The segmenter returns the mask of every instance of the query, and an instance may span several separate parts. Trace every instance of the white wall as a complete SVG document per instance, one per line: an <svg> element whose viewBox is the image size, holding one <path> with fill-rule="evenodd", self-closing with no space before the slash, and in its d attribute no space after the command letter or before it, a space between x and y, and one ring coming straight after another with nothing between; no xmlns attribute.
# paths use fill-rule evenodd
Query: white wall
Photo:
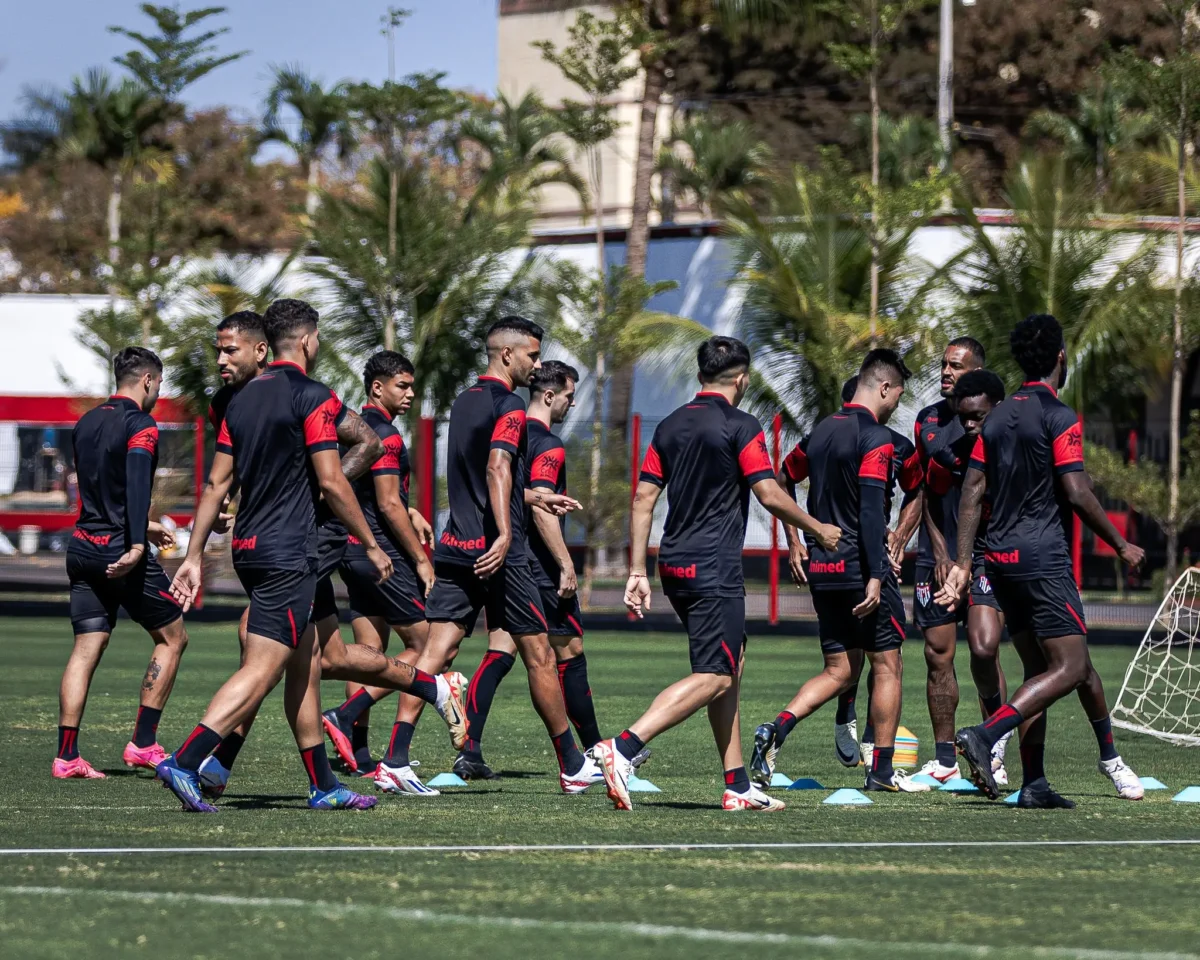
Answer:
<svg viewBox="0 0 1200 960"><path fill-rule="evenodd" d="M108 297L95 295L68 296L63 295L11 294L0 296L0 336L6 355L0 366L0 395L57 395L70 394L102 396L108 391L109 379L104 363L77 341L79 315L86 310L104 308ZM70 380L70 387L64 380L64 375Z"/></svg>

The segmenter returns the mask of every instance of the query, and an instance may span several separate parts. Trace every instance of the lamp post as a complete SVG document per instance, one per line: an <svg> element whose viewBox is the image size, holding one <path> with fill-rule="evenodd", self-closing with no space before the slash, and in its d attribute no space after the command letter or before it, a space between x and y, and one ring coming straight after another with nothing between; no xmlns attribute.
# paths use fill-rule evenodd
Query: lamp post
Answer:
<svg viewBox="0 0 1200 960"><path fill-rule="evenodd" d="M953 90L954 0L941 0L940 15L939 54L938 121L940 139L943 153L943 167L949 170L951 147L951 128L953 121ZM963 6L973 6L976 0L961 0Z"/></svg>

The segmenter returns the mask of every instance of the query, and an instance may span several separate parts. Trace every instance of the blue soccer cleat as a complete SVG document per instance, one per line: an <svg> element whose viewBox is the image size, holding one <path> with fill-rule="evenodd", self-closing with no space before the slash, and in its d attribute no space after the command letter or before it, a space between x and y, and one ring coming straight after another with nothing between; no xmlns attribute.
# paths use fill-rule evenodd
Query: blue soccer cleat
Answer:
<svg viewBox="0 0 1200 960"><path fill-rule="evenodd" d="M185 812L213 813L218 812L218 808L204 801L202 796L199 776L197 772L188 770L177 765L174 753L159 763L155 769L155 775L180 801Z"/></svg>
<svg viewBox="0 0 1200 960"><path fill-rule="evenodd" d="M322 791L315 787L310 788L308 805L311 809L320 810L349 809L362 810L373 808L379 802L377 797L364 795L353 792L346 786L339 783L336 787L328 791Z"/></svg>

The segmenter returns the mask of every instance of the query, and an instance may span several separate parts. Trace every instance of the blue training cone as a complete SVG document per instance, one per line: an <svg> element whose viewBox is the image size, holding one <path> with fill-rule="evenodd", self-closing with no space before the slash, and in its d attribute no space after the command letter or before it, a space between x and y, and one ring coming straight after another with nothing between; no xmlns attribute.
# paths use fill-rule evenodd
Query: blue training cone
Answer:
<svg viewBox="0 0 1200 960"><path fill-rule="evenodd" d="M631 774L627 783L627 790L630 792L662 792L659 788L650 781Z"/></svg>
<svg viewBox="0 0 1200 960"><path fill-rule="evenodd" d="M468 786L467 782L454 773L449 772L439 774L428 781L426 785L432 787L463 787Z"/></svg>
<svg viewBox="0 0 1200 960"><path fill-rule="evenodd" d="M793 782L792 779L781 773L776 772L771 775L770 786L775 787L779 787L790 788Z"/></svg>
<svg viewBox="0 0 1200 960"><path fill-rule="evenodd" d="M799 778L792 782L788 788L790 790L817 790L826 789L818 781L812 778Z"/></svg>
<svg viewBox="0 0 1200 960"><path fill-rule="evenodd" d="M1193 785L1186 788L1177 794L1172 799L1173 801L1191 803L1200 803L1200 786Z"/></svg>
<svg viewBox="0 0 1200 960"><path fill-rule="evenodd" d="M822 802L825 804L846 805L868 805L874 802L861 792L855 789L843 788L836 791Z"/></svg>
<svg viewBox="0 0 1200 960"><path fill-rule="evenodd" d="M979 792L979 789L970 781L961 777L951 779L940 785L939 790L949 792L966 793Z"/></svg>
<svg viewBox="0 0 1200 960"><path fill-rule="evenodd" d="M1018 790L1011 793L1005 798L1004 803L1013 805L1017 804L1021 792Z"/></svg>
<svg viewBox="0 0 1200 960"><path fill-rule="evenodd" d="M1153 777L1141 777L1139 778L1145 790L1163 790L1168 789L1167 785Z"/></svg>
<svg viewBox="0 0 1200 960"><path fill-rule="evenodd" d="M935 789L939 789L942 785L942 782L927 774L917 774L911 778L913 782L925 784Z"/></svg>

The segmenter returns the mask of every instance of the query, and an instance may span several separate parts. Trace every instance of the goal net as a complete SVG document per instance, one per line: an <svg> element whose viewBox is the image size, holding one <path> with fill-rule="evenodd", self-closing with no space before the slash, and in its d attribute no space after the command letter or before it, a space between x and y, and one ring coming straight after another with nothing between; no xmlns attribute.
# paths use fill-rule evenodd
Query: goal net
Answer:
<svg viewBox="0 0 1200 960"><path fill-rule="evenodd" d="M1200 746L1200 571L1188 569L1174 584L1160 605L1127 671L1112 714L1112 723L1122 728L1147 734L1180 745Z"/></svg>

